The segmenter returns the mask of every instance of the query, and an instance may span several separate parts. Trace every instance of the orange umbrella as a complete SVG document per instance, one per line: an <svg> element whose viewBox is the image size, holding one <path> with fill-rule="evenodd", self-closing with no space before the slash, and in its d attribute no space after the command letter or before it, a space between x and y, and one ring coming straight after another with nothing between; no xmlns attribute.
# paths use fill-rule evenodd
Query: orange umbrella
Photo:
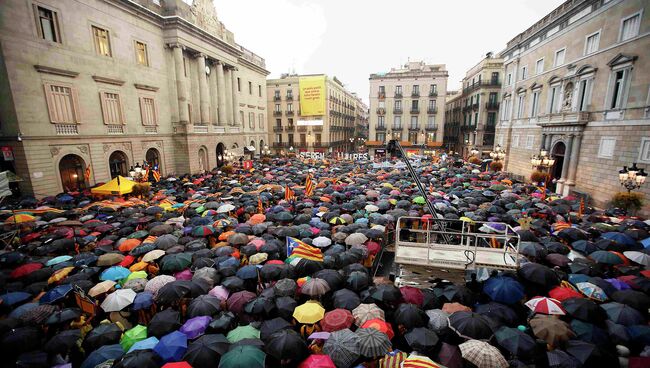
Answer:
<svg viewBox="0 0 650 368"><path fill-rule="evenodd" d="M118 249L122 252L129 252L142 243L139 239L132 238L134 239L128 239L121 243Z"/></svg>
<svg viewBox="0 0 650 368"><path fill-rule="evenodd" d="M57 283L61 281L70 274L70 272L76 267L70 266L58 270L51 275L48 280L48 284Z"/></svg>
<svg viewBox="0 0 650 368"><path fill-rule="evenodd" d="M141 261L134 264L130 267L129 268L130 271L133 272L141 271L146 269L148 265L148 263L143 261Z"/></svg>
<svg viewBox="0 0 650 368"><path fill-rule="evenodd" d="M226 232L225 232L220 235L219 234L218 240L225 241L227 241L228 237L236 233L233 231L228 231Z"/></svg>
<svg viewBox="0 0 650 368"><path fill-rule="evenodd" d="M445 313L451 314L455 312L464 311L470 311L471 313L471 308L468 307L459 303L454 302L456 303L445 303L442 308L442 311L447 312Z"/></svg>
<svg viewBox="0 0 650 368"><path fill-rule="evenodd" d="M391 325L385 321L384 321L380 319L377 318L366 321L361 327L362 328L373 328L387 335L390 340L391 338L391 341L394 336L394 332Z"/></svg>
<svg viewBox="0 0 650 368"><path fill-rule="evenodd" d="M249 220L250 223L256 225L254 224L259 224L264 222L266 220L266 216L262 214L254 214Z"/></svg>

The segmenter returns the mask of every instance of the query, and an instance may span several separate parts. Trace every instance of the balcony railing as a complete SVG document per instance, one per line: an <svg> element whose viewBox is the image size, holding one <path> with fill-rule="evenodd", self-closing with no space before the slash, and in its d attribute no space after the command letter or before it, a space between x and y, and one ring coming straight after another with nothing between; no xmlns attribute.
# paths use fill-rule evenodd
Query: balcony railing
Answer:
<svg viewBox="0 0 650 368"><path fill-rule="evenodd" d="M437 91L430 91L428 96L431 97L437 97L438 95Z"/></svg>
<svg viewBox="0 0 650 368"><path fill-rule="evenodd" d="M436 131L438 128L436 124L428 124L425 126L425 130L428 131Z"/></svg>
<svg viewBox="0 0 650 368"><path fill-rule="evenodd" d="M482 86L485 87L500 87L502 83L498 80L489 80L485 81L483 80L474 83L463 89L463 93L468 93Z"/></svg>
<svg viewBox="0 0 650 368"><path fill-rule="evenodd" d="M376 110L377 114L382 115L384 115L386 112L385 108L377 108Z"/></svg>
<svg viewBox="0 0 650 368"><path fill-rule="evenodd" d="M479 103L477 103L479 102L475 103L472 105L472 109L475 110L477 110L479 107Z"/></svg>
<svg viewBox="0 0 650 368"><path fill-rule="evenodd" d="M273 116L282 116L282 111L274 111L273 114Z"/></svg>
<svg viewBox="0 0 650 368"><path fill-rule="evenodd" d="M286 98L287 101L293 101L293 95L287 95Z"/></svg>
<svg viewBox="0 0 650 368"><path fill-rule="evenodd" d="M403 94L401 92L399 93L396 92L394 95L394 98L397 99L401 99L403 98Z"/></svg>
<svg viewBox="0 0 650 368"><path fill-rule="evenodd" d="M287 125L289 126L285 127L285 131L290 132L294 131L295 127L294 125Z"/></svg>
<svg viewBox="0 0 650 368"><path fill-rule="evenodd" d="M403 110L400 108L397 108L393 109L393 114L394 114L398 115L403 113Z"/></svg>
<svg viewBox="0 0 650 368"><path fill-rule="evenodd" d="M537 117L537 124L541 125L554 124L563 124L570 123L585 124L589 121L590 117L590 112L566 112L564 113L559 113L547 114Z"/></svg>
<svg viewBox="0 0 650 368"><path fill-rule="evenodd" d="M385 92L378 92L378 98L380 99L384 99L385 97Z"/></svg>
<svg viewBox="0 0 650 368"><path fill-rule="evenodd" d="M124 125L106 125L108 135L109 134L124 134Z"/></svg>
<svg viewBox="0 0 650 368"><path fill-rule="evenodd" d="M283 127L281 126L274 126L273 129L274 132L281 132L283 131Z"/></svg>
<svg viewBox="0 0 650 368"><path fill-rule="evenodd" d="M157 126L153 125L155 126L145 126L145 134L157 134L158 132Z"/></svg>
<svg viewBox="0 0 650 368"><path fill-rule="evenodd" d="M392 126L392 130L400 130L401 132L402 128L401 123L400 125L394 125Z"/></svg>
<svg viewBox="0 0 650 368"><path fill-rule="evenodd" d="M410 125L409 128L410 131L419 131L420 129L419 125L415 124L417 125Z"/></svg>
<svg viewBox="0 0 650 368"><path fill-rule="evenodd" d="M493 101L491 102L486 102L485 107L486 105L486 109L491 110L498 109L499 107L499 102Z"/></svg>
<svg viewBox="0 0 650 368"><path fill-rule="evenodd" d="M428 108L427 109L427 113L430 114L436 114L438 111L437 107L430 107Z"/></svg>
<svg viewBox="0 0 650 368"><path fill-rule="evenodd" d="M57 135L77 135L79 134L78 129L78 125L76 124L55 124L55 130Z"/></svg>
<svg viewBox="0 0 650 368"><path fill-rule="evenodd" d="M313 126L312 129L315 132L322 132L323 128L322 126Z"/></svg>
<svg viewBox="0 0 650 368"><path fill-rule="evenodd" d="M384 131L386 130L386 126L384 125L378 125L376 128L377 131Z"/></svg>
<svg viewBox="0 0 650 368"><path fill-rule="evenodd" d="M298 132L307 132L307 127L305 126L298 126L297 129Z"/></svg>
<svg viewBox="0 0 650 368"><path fill-rule="evenodd" d="M275 148L280 148L287 147L287 144L282 142L275 142L271 145Z"/></svg>
<svg viewBox="0 0 650 368"><path fill-rule="evenodd" d="M411 97L420 97L420 95L419 91L414 91L411 93Z"/></svg>
<svg viewBox="0 0 650 368"><path fill-rule="evenodd" d="M419 114L420 112L419 108L411 108L410 111L411 114Z"/></svg>
<svg viewBox="0 0 650 368"><path fill-rule="evenodd" d="M294 115L294 111L290 110L291 111L286 111L286 115L288 116L292 116Z"/></svg>
<svg viewBox="0 0 650 368"><path fill-rule="evenodd" d="M274 95L274 101L281 101L281 96L277 95Z"/></svg>

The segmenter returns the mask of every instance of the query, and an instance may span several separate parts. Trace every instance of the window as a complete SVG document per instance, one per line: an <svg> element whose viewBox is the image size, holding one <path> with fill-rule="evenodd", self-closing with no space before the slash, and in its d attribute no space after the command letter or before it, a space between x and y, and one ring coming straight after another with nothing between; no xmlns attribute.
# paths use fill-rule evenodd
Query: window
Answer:
<svg viewBox="0 0 650 368"><path fill-rule="evenodd" d="M140 97L140 108L142 125L147 126L154 126L158 125L158 119L156 107L154 98L149 97Z"/></svg>
<svg viewBox="0 0 650 368"><path fill-rule="evenodd" d="M522 80L527 78L527 66L523 66L521 69L521 78Z"/></svg>
<svg viewBox="0 0 650 368"><path fill-rule="evenodd" d="M300 134L300 144L304 146L305 144L306 146L306 134Z"/></svg>
<svg viewBox="0 0 650 368"><path fill-rule="evenodd" d="M410 127L410 129L418 129L418 116L411 116Z"/></svg>
<svg viewBox="0 0 650 368"><path fill-rule="evenodd" d="M402 87L401 85L397 85L396 87L395 94L400 95L402 95Z"/></svg>
<svg viewBox="0 0 650 368"><path fill-rule="evenodd" d="M600 31L595 33L594 33L586 37L584 54L586 55L589 54L593 53L597 51L599 47Z"/></svg>
<svg viewBox="0 0 650 368"><path fill-rule="evenodd" d="M646 163L650 163L650 138L648 137L642 137L641 139L641 143L639 153L638 161L641 162Z"/></svg>
<svg viewBox="0 0 650 368"><path fill-rule="evenodd" d="M258 116L259 124L259 128L262 129L264 128L264 116L263 114L259 114Z"/></svg>
<svg viewBox="0 0 650 368"><path fill-rule="evenodd" d="M593 78L589 78L587 79L583 79L579 81L578 88L578 107L579 111L587 111L590 104L592 87L593 85Z"/></svg>
<svg viewBox="0 0 650 368"><path fill-rule="evenodd" d="M237 79L237 91L240 92L241 92L241 81L239 77Z"/></svg>
<svg viewBox="0 0 650 368"><path fill-rule="evenodd" d="M616 143L616 138L614 137L601 137L598 153L598 157L601 158L611 158L614 156L614 152Z"/></svg>
<svg viewBox="0 0 650 368"><path fill-rule="evenodd" d="M273 111L277 112L281 112L281 105L279 104L275 104L275 110Z"/></svg>
<svg viewBox="0 0 650 368"><path fill-rule="evenodd" d="M613 82L611 87L612 91L609 109L617 109L624 108L625 102L625 97L631 68L626 68L628 69L617 70L613 72Z"/></svg>
<svg viewBox="0 0 650 368"><path fill-rule="evenodd" d="M287 104L287 111L289 112L293 112L293 104L289 103L291 104Z"/></svg>
<svg viewBox="0 0 650 368"><path fill-rule="evenodd" d="M419 85L413 85L412 90L412 94L415 95L419 95Z"/></svg>
<svg viewBox="0 0 650 368"><path fill-rule="evenodd" d="M385 142L386 138L385 132L377 132L376 135L376 140L380 142Z"/></svg>
<svg viewBox="0 0 650 368"><path fill-rule="evenodd" d="M430 87L430 95L434 95L437 94L437 85L435 84L431 84Z"/></svg>
<svg viewBox="0 0 650 368"><path fill-rule="evenodd" d="M383 128L385 127L385 116L381 115L382 116L378 116L378 127Z"/></svg>
<svg viewBox="0 0 650 368"><path fill-rule="evenodd" d="M538 110L540 91L538 90L533 92L532 96L531 107L531 112L530 116L535 118L538 114Z"/></svg>
<svg viewBox="0 0 650 368"><path fill-rule="evenodd" d="M497 102L497 92L490 92L488 99L488 103L492 104L490 105L495 105Z"/></svg>
<svg viewBox="0 0 650 368"><path fill-rule="evenodd" d="M258 96L261 97L262 97L262 86L260 85L258 85Z"/></svg>
<svg viewBox="0 0 650 368"><path fill-rule="evenodd" d="M100 98L103 116L104 124L109 125L120 125L125 123L124 118L123 112L121 104L120 95L114 92L100 92Z"/></svg>
<svg viewBox="0 0 650 368"><path fill-rule="evenodd" d="M511 145L514 149L515 148L519 146L519 135L513 135L512 137L512 141Z"/></svg>
<svg viewBox="0 0 650 368"><path fill-rule="evenodd" d="M501 115L501 120L508 120L508 117L510 109L510 98L507 98L503 100L503 109L501 110L502 116Z"/></svg>
<svg viewBox="0 0 650 368"><path fill-rule="evenodd" d="M534 135L527 135L526 140L526 149L532 149L534 144Z"/></svg>
<svg viewBox="0 0 650 368"><path fill-rule="evenodd" d="M428 109L433 110L436 108L436 100L429 100L429 102Z"/></svg>
<svg viewBox="0 0 650 368"><path fill-rule="evenodd" d="M525 96L524 94L520 94L518 97L517 116L517 118L521 118L524 116Z"/></svg>
<svg viewBox="0 0 650 368"><path fill-rule="evenodd" d="M280 119L276 119L276 126L280 127L282 124L282 120Z"/></svg>
<svg viewBox="0 0 650 368"><path fill-rule="evenodd" d="M45 83L44 85L47 107L51 123L58 124L75 124L80 122L77 91L71 85L65 84L61 84Z"/></svg>
<svg viewBox="0 0 650 368"><path fill-rule="evenodd" d="M239 119L238 124L242 126L243 126L245 121L244 118L244 111L241 111L240 109L239 114Z"/></svg>
<svg viewBox="0 0 650 368"><path fill-rule="evenodd" d="M640 12L623 19L621 25L620 37L620 41L624 41L632 38L638 35L639 31L641 14Z"/></svg>
<svg viewBox="0 0 650 368"><path fill-rule="evenodd" d="M111 57L111 47L110 42L109 31L92 25L93 39L94 37L95 50L98 55L107 56Z"/></svg>
<svg viewBox="0 0 650 368"><path fill-rule="evenodd" d="M385 86L379 86L379 93L381 94L385 94Z"/></svg>
<svg viewBox="0 0 650 368"><path fill-rule="evenodd" d="M280 92L279 90L275 90L274 93L274 98L276 99L280 99Z"/></svg>
<svg viewBox="0 0 650 368"><path fill-rule="evenodd" d="M565 54L566 49L564 48L559 50L558 49L555 53L555 55L554 66L556 67L561 65L564 64Z"/></svg>
<svg viewBox="0 0 650 368"><path fill-rule="evenodd" d="M253 112L249 112L249 127L252 129L256 128L255 127L255 114Z"/></svg>
<svg viewBox="0 0 650 368"><path fill-rule="evenodd" d="M544 60L543 58L536 61L536 63L535 74L539 75L540 74L544 71Z"/></svg>
<svg viewBox="0 0 650 368"><path fill-rule="evenodd" d="M511 85L512 83L512 73L508 73L506 79L506 85Z"/></svg>
<svg viewBox="0 0 650 368"><path fill-rule="evenodd" d="M496 113L494 112L488 112L487 119L487 125L490 126L494 126L496 123Z"/></svg>
<svg viewBox="0 0 650 368"><path fill-rule="evenodd" d="M149 65L148 60L147 45L144 43L139 41L135 41L136 62L141 65L147 66Z"/></svg>
<svg viewBox="0 0 650 368"><path fill-rule="evenodd" d="M290 133L292 134L288 134L288 143L291 145L295 144L294 143L294 134Z"/></svg>
<svg viewBox="0 0 650 368"><path fill-rule="evenodd" d="M418 110L418 106L419 102L418 100L411 100L412 104L411 109L415 111L416 110Z"/></svg>
<svg viewBox="0 0 650 368"><path fill-rule="evenodd" d="M402 109L402 101L400 100L396 100L395 103L395 109L400 110Z"/></svg>
<svg viewBox="0 0 650 368"><path fill-rule="evenodd" d="M293 127L293 118L288 118L288 125L289 127Z"/></svg>
<svg viewBox="0 0 650 368"><path fill-rule="evenodd" d="M549 103L548 110L550 114L559 112L560 96L560 90L561 88L559 84L557 85L553 85L551 86L551 90L549 92Z"/></svg>
<svg viewBox="0 0 650 368"><path fill-rule="evenodd" d="M417 141L418 133L419 132L409 132L409 142L410 142L415 145L419 143Z"/></svg>
<svg viewBox="0 0 650 368"><path fill-rule="evenodd" d="M249 95L252 95L252 83L250 80L248 83Z"/></svg>
<svg viewBox="0 0 650 368"><path fill-rule="evenodd" d="M320 133L316 133L318 134L315 134L315 145L321 146L321 142L322 138Z"/></svg>
<svg viewBox="0 0 650 368"><path fill-rule="evenodd" d="M401 129L401 116L394 116L394 120L393 129Z"/></svg>
<svg viewBox="0 0 650 368"><path fill-rule="evenodd" d="M287 98L293 98L292 91L293 90L287 90Z"/></svg>
<svg viewBox="0 0 650 368"><path fill-rule="evenodd" d="M435 127L435 116L433 115L429 116L428 115L427 128L431 128Z"/></svg>
<svg viewBox="0 0 650 368"><path fill-rule="evenodd" d="M491 84L498 84L499 78L499 72L492 72L491 77Z"/></svg>
<svg viewBox="0 0 650 368"><path fill-rule="evenodd" d="M57 13L49 9L39 6L36 7L37 19L37 25L39 36L43 39L54 42L61 42L59 35L58 26L58 22Z"/></svg>
<svg viewBox="0 0 650 368"><path fill-rule="evenodd" d="M282 143L282 135L280 134L276 134L276 142L278 143ZM289 142L292 143L292 141Z"/></svg>

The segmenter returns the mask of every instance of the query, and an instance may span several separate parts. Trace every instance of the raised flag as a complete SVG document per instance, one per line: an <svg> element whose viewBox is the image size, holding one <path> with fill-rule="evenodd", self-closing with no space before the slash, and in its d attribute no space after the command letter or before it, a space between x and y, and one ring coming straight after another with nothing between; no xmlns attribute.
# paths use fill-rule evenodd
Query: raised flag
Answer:
<svg viewBox="0 0 650 368"><path fill-rule="evenodd" d="M585 206L585 202L584 197L581 197L580 202L580 204L578 214L579 218L582 218L584 212Z"/></svg>
<svg viewBox="0 0 650 368"><path fill-rule="evenodd" d="M295 199L295 194L293 190L287 186L285 188L285 195L284 199L287 201L294 201Z"/></svg>
<svg viewBox="0 0 650 368"><path fill-rule="evenodd" d="M263 214L264 212L264 208L261 199L261 197L258 197L258 203L257 207L258 213Z"/></svg>
<svg viewBox="0 0 650 368"><path fill-rule="evenodd" d="M91 165L88 165L85 170L84 175L85 181L89 182L91 175Z"/></svg>
<svg viewBox="0 0 650 368"><path fill-rule="evenodd" d="M319 262L323 262L323 255L320 249L316 247L311 246L295 238L287 237L286 239L287 253L288 257L296 257Z"/></svg>
<svg viewBox="0 0 650 368"><path fill-rule="evenodd" d="M314 185L311 174L308 174L306 178L305 189L305 195L308 196L312 196L314 191Z"/></svg>
<svg viewBox="0 0 650 368"><path fill-rule="evenodd" d="M153 179L157 182L159 182L161 177L158 165L156 165L153 169L152 171Z"/></svg>

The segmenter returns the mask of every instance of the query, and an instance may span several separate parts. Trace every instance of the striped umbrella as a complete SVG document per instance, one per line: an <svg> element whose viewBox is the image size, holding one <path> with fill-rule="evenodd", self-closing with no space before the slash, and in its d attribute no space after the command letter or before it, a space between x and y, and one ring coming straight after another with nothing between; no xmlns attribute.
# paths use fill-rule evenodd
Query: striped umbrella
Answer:
<svg viewBox="0 0 650 368"><path fill-rule="evenodd" d="M566 313L563 308L560 301L556 299L545 297L535 297L524 304L530 309L536 313L551 315L565 315Z"/></svg>
<svg viewBox="0 0 650 368"><path fill-rule="evenodd" d="M379 368L401 368L402 361L407 360L408 354L404 352L395 350L395 351L390 352L383 357L379 361Z"/></svg>
<svg viewBox="0 0 650 368"><path fill-rule="evenodd" d="M580 282L575 285L579 291L589 298L599 301L606 301L608 298L606 294L603 289L590 282Z"/></svg>
<svg viewBox="0 0 650 368"><path fill-rule="evenodd" d="M445 367L435 362L426 356L422 356L411 354L408 358L404 360L401 367L404 368L443 368Z"/></svg>
<svg viewBox="0 0 650 368"><path fill-rule="evenodd" d="M345 329L351 327L354 320L352 313L346 309L338 308L333 310L326 313L320 323L323 331L332 332Z"/></svg>
<svg viewBox="0 0 650 368"><path fill-rule="evenodd" d="M359 340L359 350L361 355L365 357L372 358L383 356L391 349L391 342L386 334L374 328L361 328L356 331L356 334Z"/></svg>
<svg viewBox="0 0 650 368"><path fill-rule="evenodd" d="M477 366L477 368L507 368L508 364L506 360L496 347L493 346L486 342L477 340L470 340L459 345L461 351L462 357Z"/></svg>
<svg viewBox="0 0 650 368"><path fill-rule="evenodd" d="M384 311L375 304L371 303L372 304L361 304L352 311L352 315L354 316L356 326L362 326L366 321L377 318L385 321Z"/></svg>
<svg viewBox="0 0 650 368"><path fill-rule="evenodd" d="M323 295L329 291L330 287L328 283L324 280L319 278L311 278L302 285L301 289L301 293L310 296L319 296Z"/></svg>
<svg viewBox="0 0 650 368"><path fill-rule="evenodd" d="M323 346L323 350L325 354L329 355L333 362L339 367L349 367L360 357L359 337L349 329L343 329L345 330L336 331L332 333Z"/></svg>

